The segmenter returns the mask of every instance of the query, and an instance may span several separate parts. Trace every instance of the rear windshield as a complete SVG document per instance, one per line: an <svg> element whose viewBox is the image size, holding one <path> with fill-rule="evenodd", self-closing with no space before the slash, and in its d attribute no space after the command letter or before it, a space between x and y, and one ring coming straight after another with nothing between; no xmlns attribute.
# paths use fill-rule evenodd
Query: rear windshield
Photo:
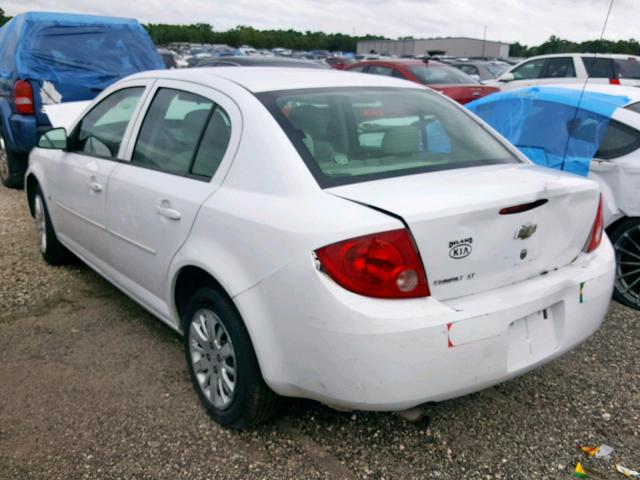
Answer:
<svg viewBox="0 0 640 480"><path fill-rule="evenodd" d="M428 85L431 84L478 84L479 82L463 72L455 68L444 66L434 66L419 65L415 66L408 66L407 68L423 83Z"/></svg>
<svg viewBox="0 0 640 480"><path fill-rule="evenodd" d="M75 81L80 82L90 78L94 83L104 79L106 85L127 75L150 69L161 68L160 58L144 32L138 32L127 25L91 26L74 27L63 25L47 27L39 30L36 34L27 60L32 70L42 73L44 78L50 78L60 81Z"/></svg>
<svg viewBox="0 0 640 480"><path fill-rule="evenodd" d="M271 92L263 93L258 96L282 127L322 188L371 180L441 170L505 163L516 163L521 161L515 156L460 107L429 90L398 88L333 88Z"/></svg>

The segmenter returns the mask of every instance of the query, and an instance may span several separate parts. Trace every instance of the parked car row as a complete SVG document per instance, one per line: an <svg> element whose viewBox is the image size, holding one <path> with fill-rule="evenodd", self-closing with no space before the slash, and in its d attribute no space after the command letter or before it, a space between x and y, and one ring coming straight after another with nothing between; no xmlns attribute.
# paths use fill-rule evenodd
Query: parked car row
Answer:
<svg viewBox="0 0 640 480"><path fill-rule="evenodd" d="M346 71L367 73L406 79L424 85L441 92L462 104L495 92L499 91L498 87L485 86L468 75L457 69L442 63L428 60L394 59L382 59L378 60L366 60L346 67Z"/></svg>
<svg viewBox="0 0 640 480"><path fill-rule="evenodd" d="M400 411L476 391L529 371L571 350L600 327L614 288L629 305L634 303L624 292L638 292L639 223L621 233L616 253L604 231L605 223L626 213L621 200L616 213L611 195L601 195L597 181L535 165L524 155L545 146L506 139L461 104L476 108L506 95L449 65L429 59L370 59L346 66L344 73L310 60L260 55L243 46L243 55L201 55L191 69L162 69L160 56L137 23L111 21L99 37L108 65L83 64L97 81L80 81L86 95L78 95L53 73L61 65L74 64L76 51L56 47L34 70L42 77L18 78L3 109L10 109L9 122L33 124L33 129L12 130L12 140L33 133L38 145L31 150L24 185L43 260L56 265L78 257L181 335L194 391L209 414L222 425L241 429L271 417L282 396L311 398L341 409ZM583 157L594 144L626 160L631 169L639 144L636 97L622 103L627 88L619 86L619 108L598 110L583 118L556 117L551 141L563 127ZM39 15L26 18L40 25L28 38L49 33L64 38L63 22ZM136 33L138 42L123 58L121 34ZM89 36L102 17L83 17ZM0 32L0 38L21 24L19 15ZM131 75L113 68L117 62L141 72ZM12 162L4 161L6 178L16 180ZM614 67L631 78L635 63ZM75 25L78 43L84 27ZM109 84L99 83L109 71ZM596 113L608 119L596 123Z"/></svg>
<svg viewBox="0 0 640 480"><path fill-rule="evenodd" d="M168 62L167 67L172 69L173 62L178 67L194 67L201 61L223 57L246 57L287 58L307 60L312 60L322 65L328 65L333 68L340 69L353 62L353 55L340 52L331 52L324 50L296 51L282 48L264 49L256 49L247 45L236 48L222 44L215 45L180 43L174 43L162 48L163 55ZM170 53L172 58L168 57Z"/></svg>

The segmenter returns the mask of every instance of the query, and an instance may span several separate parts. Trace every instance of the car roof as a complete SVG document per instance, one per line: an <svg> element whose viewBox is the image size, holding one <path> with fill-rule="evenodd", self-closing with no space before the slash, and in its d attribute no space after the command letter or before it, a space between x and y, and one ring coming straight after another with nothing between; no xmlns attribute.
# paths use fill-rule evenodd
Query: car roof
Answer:
<svg viewBox="0 0 640 480"><path fill-rule="evenodd" d="M622 59L633 58L640 59L640 57L635 55L627 54L619 54L597 53L556 53L552 54L549 54L534 56L525 59L520 63L534 59L550 58L563 57L590 57L603 58Z"/></svg>
<svg viewBox="0 0 640 480"><path fill-rule="evenodd" d="M321 69L325 67L318 63L310 60L275 57L238 56L228 56L226 57L210 57L201 60L202 66L206 66L206 63L221 62L234 63L245 66L288 66L286 65Z"/></svg>
<svg viewBox="0 0 640 480"><path fill-rule="evenodd" d="M374 87L425 88L416 83L392 77L359 73L329 69L308 69L281 67L255 67L249 68L227 67L203 67L197 68L146 71L126 78L128 79L145 78L182 80L216 87L216 78L222 78L235 83L254 93L271 91L334 87Z"/></svg>
<svg viewBox="0 0 640 480"><path fill-rule="evenodd" d="M510 66L509 64L503 61L497 60L456 60L450 65L468 65L466 64L478 66L495 65L499 65Z"/></svg>
<svg viewBox="0 0 640 480"><path fill-rule="evenodd" d="M441 66L448 66L447 64L437 61L433 60L425 61L418 59L389 58L381 58L377 59L362 60L357 63L360 64L373 64L390 63L404 65L414 65Z"/></svg>
<svg viewBox="0 0 640 480"><path fill-rule="evenodd" d="M640 101L640 88L636 87L620 85L614 85L598 83L587 83L586 85L583 83L562 83L558 84L545 84L544 87L564 88L574 90L583 90L588 92L599 93L617 96L626 96L631 100L624 106L636 103Z"/></svg>

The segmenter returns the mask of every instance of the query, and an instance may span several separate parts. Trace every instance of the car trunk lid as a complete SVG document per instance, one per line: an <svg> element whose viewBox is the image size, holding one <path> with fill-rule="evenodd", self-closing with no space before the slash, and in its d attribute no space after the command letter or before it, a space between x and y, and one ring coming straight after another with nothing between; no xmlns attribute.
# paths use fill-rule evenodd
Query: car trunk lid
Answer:
<svg viewBox="0 0 640 480"><path fill-rule="evenodd" d="M467 168L400 177L330 188L327 192L389 213L402 219L411 231L425 267L432 296L443 300L473 294L518 282L567 265L583 250L594 220L598 203L597 184L578 177L525 164L516 164ZM500 213L503 209L525 205L514 213Z"/></svg>

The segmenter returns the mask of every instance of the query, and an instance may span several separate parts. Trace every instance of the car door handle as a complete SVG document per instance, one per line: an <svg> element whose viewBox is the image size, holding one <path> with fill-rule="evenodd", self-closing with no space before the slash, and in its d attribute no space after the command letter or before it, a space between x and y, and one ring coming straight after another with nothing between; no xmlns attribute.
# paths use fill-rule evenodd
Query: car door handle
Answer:
<svg viewBox="0 0 640 480"><path fill-rule="evenodd" d="M90 191L95 192L93 193L98 193L102 192L103 188L103 187L100 183L96 182L90 182L88 185Z"/></svg>
<svg viewBox="0 0 640 480"><path fill-rule="evenodd" d="M167 218L171 220L180 220L181 218L181 213L177 210L168 207L163 205L157 205L156 210L158 214Z"/></svg>

